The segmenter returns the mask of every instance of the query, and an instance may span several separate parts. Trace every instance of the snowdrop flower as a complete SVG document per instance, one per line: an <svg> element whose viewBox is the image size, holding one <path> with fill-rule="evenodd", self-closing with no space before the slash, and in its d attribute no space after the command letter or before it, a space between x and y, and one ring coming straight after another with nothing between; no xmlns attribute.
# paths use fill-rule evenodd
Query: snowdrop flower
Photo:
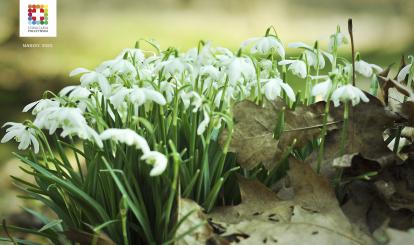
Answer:
<svg viewBox="0 0 414 245"><path fill-rule="evenodd" d="M370 77L374 74L374 70L378 72L382 72L383 69L377 65L373 64L370 64L362 60L359 60L355 62L355 70L362 75L366 77Z"/></svg>
<svg viewBox="0 0 414 245"><path fill-rule="evenodd" d="M51 107L53 108L48 108L38 113L36 118L33 123L37 127L41 129L48 129L51 136L59 128L63 129L60 136L65 137L69 135L75 135L82 139L87 139L93 141L100 147L102 147L102 143L97 134L87 123L82 113L81 109L77 108L67 107Z"/></svg>
<svg viewBox="0 0 414 245"><path fill-rule="evenodd" d="M122 107L126 102L126 98L128 94L129 94L131 90L125 87L119 87L109 98L110 101L116 110Z"/></svg>
<svg viewBox="0 0 414 245"><path fill-rule="evenodd" d="M292 42L294 43L289 43L288 46L290 48L300 48L310 50L314 49L312 47L302 42Z"/></svg>
<svg viewBox="0 0 414 245"><path fill-rule="evenodd" d="M267 82L263 88L264 93L267 99L270 100L275 100L278 96L279 98L282 88L291 101L295 101L296 99L295 95L292 89L288 84L283 82L282 79L278 78L274 78L270 79L264 79L263 82Z"/></svg>
<svg viewBox="0 0 414 245"><path fill-rule="evenodd" d="M304 54L309 65L309 66L318 67L320 68L318 69L323 69L325 66L325 60L321 52L317 52L316 50L312 51L306 50L305 49ZM316 55L316 51L317 53L319 55Z"/></svg>
<svg viewBox="0 0 414 245"><path fill-rule="evenodd" d="M166 105L166 101L163 95L157 91L153 90L155 89L145 88L134 87L130 90L129 95L129 101L134 104L140 106L145 103L149 101L153 101L158 104L162 105Z"/></svg>
<svg viewBox="0 0 414 245"><path fill-rule="evenodd" d="M230 84L234 84L239 81L243 78L248 81L252 80L256 77L256 73L254 65L250 58L242 57L235 57L229 64L227 68L227 74L229 81Z"/></svg>
<svg viewBox="0 0 414 245"><path fill-rule="evenodd" d="M234 57L234 55L229 49L221 47L217 47L215 48L216 52L215 55L217 59L218 62L217 62L219 66L227 66L233 61Z"/></svg>
<svg viewBox="0 0 414 245"><path fill-rule="evenodd" d="M150 176L157 176L162 174L165 170L167 166L167 161L168 163L167 157L161 153L156 151L147 151L149 152L145 152L141 159L146 161L149 164L153 166L153 167L150 172Z"/></svg>
<svg viewBox="0 0 414 245"><path fill-rule="evenodd" d="M160 63L157 68L157 71L161 71L162 70L164 74L169 75L167 76L181 75L187 70L191 72L192 71L192 67L187 63L183 62L180 58L173 57L175 58L170 58L167 60Z"/></svg>
<svg viewBox="0 0 414 245"><path fill-rule="evenodd" d="M83 99L87 99L91 93L89 90L83 87L79 86L68 86L64 88L59 92L60 97L61 96L64 96L68 94L70 94L67 96L71 99L78 100Z"/></svg>
<svg viewBox="0 0 414 245"><path fill-rule="evenodd" d="M109 140L109 139L119 143L123 143L129 146L133 146L137 149L141 149L144 154L151 151L145 138L139 135L134 131L130 129L126 129L110 128L102 132L99 136L101 140Z"/></svg>
<svg viewBox="0 0 414 245"><path fill-rule="evenodd" d="M141 63L145 60L145 56L142 50L141 49L131 48L126 48L121 51L121 53L115 58L120 60L123 59L127 54L127 59L135 64L137 64Z"/></svg>
<svg viewBox="0 0 414 245"><path fill-rule="evenodd" d="M316 84L312 89L312 95L316 97L319 96L320 96L324 99L322 100L326 100L330 91L332 88L332 81L328 78L323 82Z"/></svg>
<svg viewBox="0 0 414 245"><path fill-rule="evenodd" d="M183 61L187 63L195 63L197 59L198 55L198 49L196 48L192 48L190 49L185 53L181 56Z"/></svg>
<svg viewBox="0 0 414 245"><path fill-rule="evenodd" d="M227 87L224 98L223 99L223 104L226 106L230 104L230 100L234 98L235 93L236 93L234 88L232 86L228 86L230 87ZM214 99L214 103L217 108L221 107L220 106L221 101L223 93L223 89L222 89L218 91Z"/></svg>
<svg viewBox="0 0 414 245"><path fill-rule="evenodd" d="M81 85L81 86L86 87L90 87L91 85L92 84L97 83L99 86L104 96L108 96L110 94L111 90L111 86L107 78L102 74L98 72L89 70L84 68L76 68L71 72L69 76L75 76L79 74L83 74L80 79Z"/></svg>
<svg viewBox="0 0 414 245"><path fill-rule="evenodd" d="M27 149L30 145L32 145L35 153L37 154L39 151L39 143L37 139L35 134L35 130L31 128L29 128L22 124L20 123L8 122L3 125L3 127L8 126L7 130L6 128L6 133L3 138L2 137L1 143L5 143L9 141L14 138L17 142L19 142L18 148L19 150L23 150Z"/></svg>
<svg viewBox="0 0 414 245"><path fill-rule="evenodd" d="M27 105L23 108L23 112L27 112L33 108L32 113L33 115L37 115L39 112L49 108L59 107L60 105L59 101L54 100L50 99L40 99L42 100L35 101Z"/></svg>
<svg viewBox="0 0 414 245"><path fill-rule="evenodd" d="M109 69L111 75L114 74L122 75L127 77L130 79L135 79L137 76L137 71L136 69L130 61L123 59L113 59L115 60L111 60L103 62L96 70L105 73L105 70Z"/></svg>
<svg viewBox="0 0 414 245"><path fill-rule="evenodd" d="M197 129L197 135L202 135L206 129L210 121L209 113L208 112L205 108L203 111L204 118L199 125Z"/></svg>
<svg viewBox="0 0 414 245"><path fill-rule="evenodd" d="M190 103L193 107L193 112L197 112L201 106L203 101L201 96L197 93L193 91L191 91L187 93L183 92L180 93L180 96L183 102L185 109L187 109L190 105Z"/></svg>
<svg viewBox="0 0 414 245"><path fill-rule="evenodd" d="M334 103L335 107L339 106L340 102L346 102L351 101L353 106L357 105L360 101L361 100L364 102L369 102L369 100L362 90L349 84L340 87L336 89L333 93L331 98Z"/></svg>
<svg viewBox="0 0 414 245"><path fill-rule="evenodd" d="M306 56L308 64L316 68L317 63L317 59L316 53L318 53L319 68L323 69L325 66L325 61L324 57L325 55L332 64L333 59L333 55L325 51L320 49L316 49L302 42L295 42L289 44L288 47L293 48L298 48L305 49L304 55Z"/></svg>
<svg viewBox="0 0 414 245"><path fill-rule="evenodd" d="M220 79L220 73L219 69L211 65L206 65L208 66L202 66L199 73L201 76L205 75L212 79L212 80L216 81Z"/></svg>
<svg viewBox="0 0 414 245"><path fill-rule="evenodd" d="M407 76L409 75L412 65L413 64L409 64L407 65L401 69L399 73L398 72L397 81L400 82L404 81ZM413 76L413 80L414 82L414 78Z"/></svg>
<svg viewBox="0 0 414 245"><path fill-rule="evenodd" d="M280 65L289 65L289 67L288 69L295 75L296 75L301 78L306 78L307 74L307 70L305 62L304 62L301 60L283 60L277 63Z"/></svg>
<svg viewBox="0 0 414 245"><path fill-rule="evenodd" d="M201 49L198 54L197 61L198 64L204 66L209 64L213 64L215 61L215 59L213 55L214 49L210 46L212 46L210 41L207 41Z"/></svg>
<svg viewBox="0 0 414 245"><path fill-rule="evenodd" d="M337 32L337 33L331 35L330 38L328 48L329 51L332 52L334 47L335 41L336 39L336 43L337 47L348 44L348 41L345 35L341 32Z"/></svg>
<svg viewBox="0 0 414 245"><path fill-rule="evenodd" d="M175 91L174 87L171 82L166 81L162 81L160 84L160 91L161 93L165 93L165 98L168 103L170 103L172 100L174 95L174 91Z"/></svg>
<svg viewBox="0 0 414 245"><path fill-rule="evenodd" d="M276 51L284 60L285 55L285 51L283 46L277 38L273 36L267 36L265 37L259 37L251 38L243 42L241 46L243 48L251 44L253 44L250 50L251 54L258 54L267 55L273 52L273 50Z"/></svg>

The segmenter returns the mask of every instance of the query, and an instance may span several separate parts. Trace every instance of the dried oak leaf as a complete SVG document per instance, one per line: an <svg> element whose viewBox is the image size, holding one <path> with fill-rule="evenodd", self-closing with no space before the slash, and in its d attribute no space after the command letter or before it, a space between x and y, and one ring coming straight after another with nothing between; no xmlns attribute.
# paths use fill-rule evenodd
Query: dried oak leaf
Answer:
<svg viewBox="0 0 414 245"><path fill-rule="evenodd" d="M282 100L266 101L264 106L257 105L253 102L245 100L234 105L233 110L233 114L235 125L229 149L230 152L235 152L239 164L244 168L249 169L253 168L261 163L269 170L273 169L281 159L285 151L291 146L295 138L296 140L296 146L299 147L306 145L308 141L319 135L323 119L324 102L317 103L308 107L300 105L295 108L295 110L288 109ZM277 141L274 137L274 131L276 127L280 113L285 108L284 119L284 130ZM228 132L224 131L220 136L220 142L225 142L228 136Z"/></svg>
<svg viewBox="0 0 414 245"><path fill-rule="evenodd" d="M414 164L409 160L400 165L389 166L380 170L378 175L367 181L354 180L344 186L344 191L347 197L346 202L342 205L342 209L349 219L367 233L371 233L382 227L385 222L389 227L404 230L414 227Z"/></svg>
<svg viewBox="0 0 414 245"><path fill-rule="evenodd" d="M291 244L372 244L371 238L354 228L342 212L338 204L334 193L326 179L316 174L309 165L295 160L290 160L290 169L288 174L296 196L291 200L281 201L274 192L258 182L240 179L240 188L242 195L242 203L236 206L218 208L209 215L211 222L220 225L223 231L221 237L243 244L262 244L266 243Z"/></svg>
<svg viewBox="0 0 414 245"><path fill-rule="evenodd" d="M203 212L201 207L195 202L193 200L181 198L179 201L178 220L184 219L182 223L179 227L177 231L177 236L185 234L193 229L195 229L187 235L183 236L177 243L179 245L198 245L206 244L206 241L210 239L213 235L213 230L206 221L207 219L206 215Z"/></svg>
<svg viewBox="0 0 414 245"><path fill-rule="evenodd" d="M347 132L347 139L343 154L356 156L357 155L361 156L365 159L378 162L381 166L385 166L393 162L395 158L394 154L387 146L383 138L383 131L393 125L395 118L384 106L379 99L366 93L369 99L369 103L360 103L350 109ZM325 149L321 172L326 176L330 178L333 172L332 165L336 158L341 157L340 152L341 137L343 125L341 124L335 129L327 133L325 144ZM337 120L343 117L343 107L331 107L330 115ZM310 157L313 167L317 164L318 151L314 151Z"/></svg>
<svg viewBox="0 0 414 245"><path fill-rule="evenodd" d="M408 75L402 82L398 82L396 77L393 79L387 76L390 70L389 68L382 73L377 76L380 85L381 91L381 95L386 106L392 111L406 119L408 121L408 125L414 126L414 92L413 94L414 87L414 83L408 88ZM399 71L405 66L404 56L402 58Z"/></svg>

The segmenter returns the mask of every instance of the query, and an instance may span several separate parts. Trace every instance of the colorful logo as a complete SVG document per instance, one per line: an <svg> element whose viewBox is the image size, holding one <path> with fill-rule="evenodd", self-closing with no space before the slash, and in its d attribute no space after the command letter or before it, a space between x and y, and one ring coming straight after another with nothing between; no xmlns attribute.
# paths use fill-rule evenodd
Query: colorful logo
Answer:
<svg viewBox="0 0 414 245"><path fill-rule="evenodd" d="M28 7L28 24L31 25L48 25L48 5L42 4L29 4Z"/></svg>

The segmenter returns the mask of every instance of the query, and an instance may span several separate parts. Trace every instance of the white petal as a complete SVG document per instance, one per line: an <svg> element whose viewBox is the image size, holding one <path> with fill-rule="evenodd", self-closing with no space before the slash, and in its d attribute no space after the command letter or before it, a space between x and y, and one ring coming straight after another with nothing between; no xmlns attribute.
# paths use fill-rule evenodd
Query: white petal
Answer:
<svg viewBox="0 0 414 245"><path fill-rule="evenodd" d="M39 143L37 139L32 135L30 135L30 137L33 147L35 155L36 154L39 152Z"/></svg>
<svg viewBox="0 0 414 245"><path fill-rule="evenodd" d="M77 68L73 70L72 70L69 75L70 77L78 75L78 74L90 72L90 70L83 68Z"/></svg>
<svg viewBox="0 0 414 245"><path fill-rule="evenodd" d="M68 93L73 90L78 86L67 86L63 88L59 93L60 96L64 96L68 94Z"/></svg>
<svg viewBox="0 0 414 245"><path fill-rule="evenodd" d="M39 101L36 101L32 102L27 105L23 108L23 112L26 112L33 108L38 102L39 104Z"/></svg>
<svg viewBox="0 0 414 245"><path fill-rule="evenodd" d="M406 66L402 68L397 77L397 81L400 82L401 82L406 78L409 73L411 68L411 64L410 64L406 65Z"/></svg>
<svg viewBox="0 0 414 245"><path fill-rule="evenodd" d="M292 48L300 48L311 49L313 48L308 45L302 42L294 42L287 45L289 46L287 47Z"/></svg>
<svg viewBox="0 0 414 245"><path fill-rule="evenodd" d="M281 65L288 65L293 63L297 60L281 60L283 61L279 61L278 64Z"/></svg>
<svg viewBox="0 0 414 245"><path fill-rule="evenodd" d="M146 95L147 98L157 103L157 104L164 105L166 104L166 101L163 95L160 93L154 90L145 88L144 91Z"/></svg>
<svg viewBox="0 0 414 245"><path fill-rule="evenodd" d="M202 135L206 129L210 121L210 118L207 111L204 110L204 118L203 120L199 125L197 129L197 135Z"/></svg>
<svg viewBox="0 0 414 245"><path fill-rule="evenodd" d="M141 158L141 159L146 161L149 164L153 165L153 167L151 171L150 172L150 176L157 176L163 173L165 170L166 169L168 160L167 160L166 156L161 153L154 151L148 151L150 152L146 152Z"/></svg>
<svg viewBox="0 0 414 245"><path fill-rule="evenodd" d="M284 90L286 93L286 94L293 103L296 99L296 97L292 88L286 83L282 82L280 85Z"/></svg>
<svg viewBox="0 0 414 245"><path fill-rule="evenodd" d="M5 143L9 141L16 136L16 132L12 131L11 132L7 132L4 136L1 141L1 143Z"/></svg>

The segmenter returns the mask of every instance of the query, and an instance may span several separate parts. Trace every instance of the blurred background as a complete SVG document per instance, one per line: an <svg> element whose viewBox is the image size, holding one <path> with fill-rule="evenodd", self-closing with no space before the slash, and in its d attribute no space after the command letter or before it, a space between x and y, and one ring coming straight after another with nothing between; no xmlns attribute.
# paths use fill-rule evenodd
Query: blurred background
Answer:
<svg viewBox="0 0 414 245"><path fill-rule="evenodd" d="M158 40L163 49L173 45L183 51L197 45L199 39L212 40L214 45L227 47L236 50L242 41L250 37L262 36L268 27L272 25L276 28L279 36L286 45L290 42L301 41L311 44L317 39L326 48L330 34L334 33L338 23L346 33L347 18L353 17L356 49L360 51L364 60L376 63L384 67L395 62L398 64L401 54L414 54L414 0L240 0L119 0L115 1L103 0L84 0L58 1L58 38L35 38L31 39L18 37L18 0L1 0L0 5L0 126L9 121L21 121L30 115L21 113L23 106L41 97L44 90L58 91L62 86L78 82L68 77L68 72L77 67L93 68L105 60L113 58L125 47L132 47L139 38L152 38ZM16 144L0 144L0 219L18 211L22 201L17 198L17 190L11 183L9 175L24 176L20 170L18 161L14 160L11 152L17 150ZM23 44L53 44L53 48L23 48ZM0 131L0 137L4 136L4 130ZM343 52L349 52L346 48Z"/></svg>

